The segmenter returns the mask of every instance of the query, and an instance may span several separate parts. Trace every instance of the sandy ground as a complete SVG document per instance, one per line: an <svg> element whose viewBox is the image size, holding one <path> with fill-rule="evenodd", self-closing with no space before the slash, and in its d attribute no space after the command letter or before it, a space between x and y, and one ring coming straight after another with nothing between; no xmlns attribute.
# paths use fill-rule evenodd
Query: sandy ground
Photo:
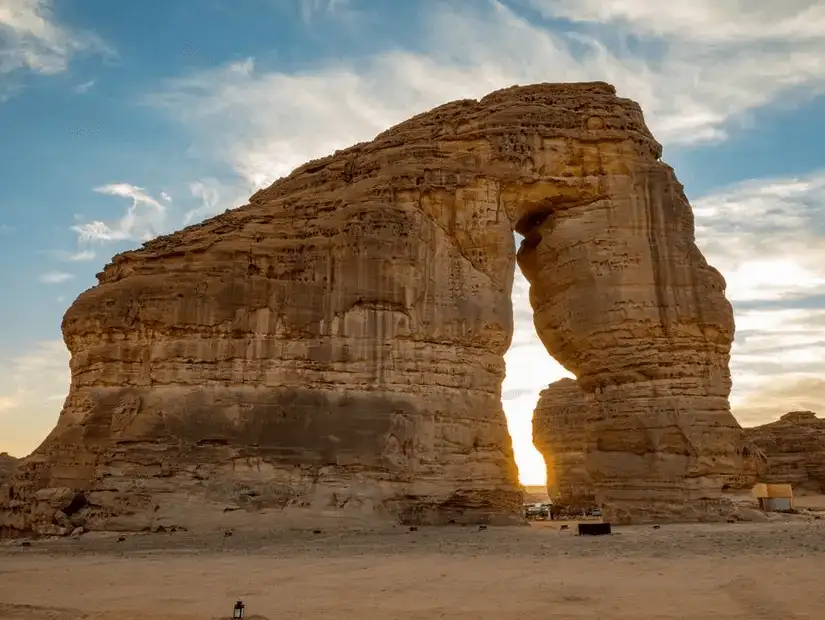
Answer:
<svg viewBox="0 0 825 620"><path fill-rule="evenodd" d="M783 522L623 527L608 537L578 537L555 521L520 527L480 529L476 527L424 528L412 532L400 526L391 530L355 532L243 532L197 536L188 533L134 534L119 542L116 534L89 534L72 540L0 543L0 618L19 620L196 620L226 617L238 596L247 604L247 619L335 618L426 619L436 618L497 619L525 616L540 619L604 618L611 620L669 619L822 620L825 607L825 519L796 518Z"/></svg>

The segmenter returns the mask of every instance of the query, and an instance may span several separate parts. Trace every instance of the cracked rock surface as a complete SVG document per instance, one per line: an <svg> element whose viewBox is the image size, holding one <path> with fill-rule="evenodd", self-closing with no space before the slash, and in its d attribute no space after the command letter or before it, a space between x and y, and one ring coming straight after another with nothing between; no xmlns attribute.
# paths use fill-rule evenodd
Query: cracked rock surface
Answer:
<svg viewBox="0 0 825 620"><path fill-rule="evenodd" d="M501 400L504 359L514 330L510 297L516 260L530 282L536 329L548 352L574 374L599 411L587 468L600 502L617 515L631 515L639 506L668 515L691 515L719 493L723 480L743 469L742 431L728 410L733 317L722 276L706 262L694 242L693 214L681 186L644 121L640 107L603 82L512 87L477 100L454 101L410 119L363 143L309 163L252 196L249 204L116 256L66 313L62 328L71 356L72 385L56 427L0 494L0 526L6 532L62 533L67 519L88 529L134 529L174 524L189 528L211 528L243 510L267 514L269 525L314 519L394 519L406 523L509 522L519 520L521 497ZM516 258L513 230L525 236Z"/></svg>

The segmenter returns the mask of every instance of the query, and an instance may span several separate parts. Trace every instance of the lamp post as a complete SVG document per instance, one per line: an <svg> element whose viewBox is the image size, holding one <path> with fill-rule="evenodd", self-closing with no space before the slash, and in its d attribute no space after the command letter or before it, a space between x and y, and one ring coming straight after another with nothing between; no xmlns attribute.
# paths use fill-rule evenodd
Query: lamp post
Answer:
<svg viewBox="0 0 825 620"><path fill-rule="evenodd" d="M241 620L244 616L244 611L245 607L244 603L240 600L238 600L235 605L233 609L233 616L232 616L234 620Z"/></svg>

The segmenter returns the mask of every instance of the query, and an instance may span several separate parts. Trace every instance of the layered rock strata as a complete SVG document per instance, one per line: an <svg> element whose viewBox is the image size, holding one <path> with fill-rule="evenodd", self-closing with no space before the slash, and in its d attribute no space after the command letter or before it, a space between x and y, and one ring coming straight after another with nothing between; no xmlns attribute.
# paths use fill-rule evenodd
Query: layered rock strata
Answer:
<svg viewBox="0 0 825 620"><path fill-rule="evenodd" d="M594 491L586 467L586 456L588 448L588 438L587 429L598 420L598 408L592 395L581 390L574 379L564 378L552 384L541 392L538 403L534 411L532 423L534 445L544 458L547 474L547 492L556 505L572 509L592 507L595 502Z"/></svg>
<svg viewBox="0 0 825 620"><path fill-rule="evenodd" d="M694 243L693 214L672 169L660 161L661 148L645 125L640 107L603 82L512 87L476 100L455 101L415 117L366 142L305 165L251 197L249 204L117 256L70 308L63 321L63 335L71 354L72 385L55 430L20 468L3 498L1 522L6 532L61 527L46 517L56 500L81 491L70 516L83 513L88 528L135 528L165 517L194 528L239 506L276 510L266 523L274 526L291 515L383 517L409 522L438 523L516 519L521 507L517 475L500 400L504 360L512 335L513 230L525 236L516 260L530 282L536 329L548 351L575 375L601 412L588 467L596 494L618 516L631 515L639 503L659 515L691 515L720 492L721 481L743 467L739 426L729 412L729 353L734 326L722 276L707 263Z"/></svg>
<svg viewBox="0 0 825 620"><path fill-rule="evenodd" d="M825 493L825 419L817 417L815 413L810 411L793 411L784 415L777 421L760 426L745 429L750 439L767 455L768 467L764 480L770 483L791 483L795 490L817 493Z"/></svg>

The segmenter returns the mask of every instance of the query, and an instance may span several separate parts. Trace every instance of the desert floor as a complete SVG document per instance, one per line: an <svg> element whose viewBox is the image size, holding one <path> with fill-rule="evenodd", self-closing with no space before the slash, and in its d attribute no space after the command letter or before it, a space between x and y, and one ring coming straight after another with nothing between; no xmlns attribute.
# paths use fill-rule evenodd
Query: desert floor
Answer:
<svg viewBox="0 0 825 620"><path fill-rule="evenodd" d="M117 534L89 534L73 539L34 542L8 541L0 544L0 618L22 620L197 620L227 617L237 597L246 602L247 618L287 619L292 618L334 619L530 618L675 619L823 619L825 606L825 518L807 517L761 523L616 527L610 537L579 537L556 522L504 528L457 527L335 532L269 532L237 531L232 534L194 535L187 532L127 535L121 542Z"/></svg>

